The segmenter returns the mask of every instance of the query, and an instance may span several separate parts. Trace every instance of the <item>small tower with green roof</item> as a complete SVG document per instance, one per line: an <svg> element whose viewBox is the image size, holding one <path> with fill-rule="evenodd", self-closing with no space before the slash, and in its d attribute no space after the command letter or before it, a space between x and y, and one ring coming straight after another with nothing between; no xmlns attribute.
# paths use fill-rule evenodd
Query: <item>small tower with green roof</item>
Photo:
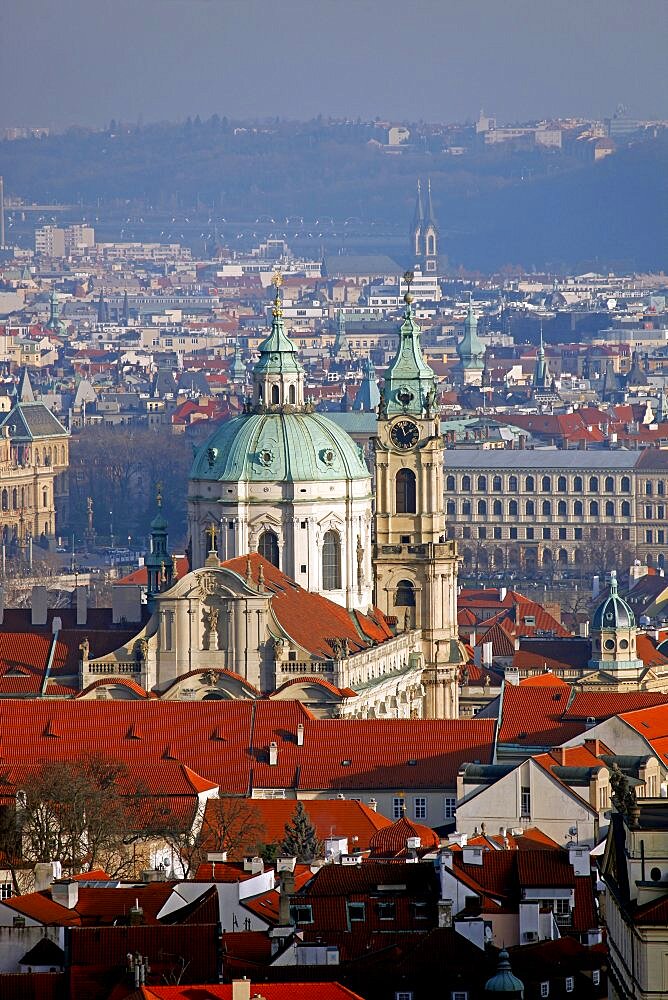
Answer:
<svg viewBox="0 0 668 1000"><path fill-rule="evenodd" d="M459 359L459 371L460 379L463 385L481 385L485 366L485 357L486 349L477 332L477 320L470 297L464 325L464 335L457 345L457 352Z"/></svg>
<svg viewBox="0 0 668 1000"><path fill-rule="evenodd" d="M147 570L147 588L148 600L151 604L153 596L171 586L173 575L173 561L168 549L168 523L162 512L162 497L161 488L158 486L157 500L158 511L151 523L150 530L150 550L145 559L145 563Z"/></svg>
<svg viewBox="0 0 668 1000"><path fill-rule="evenodd" d="M587 666L619 680L636 680L645 669L644 662L637 656L637 628L634 614L628 603L619 595L616 573L613 569L610 575L610 589L609 594L596 609L591 624L592 656Z"/></svg>
<svg viewBox="0 0 668 1000"><path fill-rule="evenodd" d="M486 982L484 990L484 998L491 998L500 996L506 1000L524 1000L524 983L513 975L508 952L503 948L499 953L497 972Z"/></svg>
<svg viewBox="0 0 668 1000"><path fill-rule="evenodd" d="M253 370L253 399L256 407L265 408L269 411L287 406L304 407L304 369L298 359L294 345L285 332L283 323L282 306L280 295L281 275L277 272L273 279L276 290L272 311L272 326L269 335L259 346L260 357Z"/></svg>

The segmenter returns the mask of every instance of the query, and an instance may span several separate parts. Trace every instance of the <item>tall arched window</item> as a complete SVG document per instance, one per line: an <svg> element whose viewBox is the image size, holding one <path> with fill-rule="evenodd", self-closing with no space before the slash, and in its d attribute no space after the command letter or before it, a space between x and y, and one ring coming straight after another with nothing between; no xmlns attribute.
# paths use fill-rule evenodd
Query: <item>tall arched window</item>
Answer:
<svg viewBox="0 0 668 1000"><path fill-rule="evenodd" d="M264 530L260 536L258 543L258 553L279 569L279 556L278 537L272 530Z"/></svg>
<svg viewBox="0 0 668 1000"><path fill-rule="evenodd" d="M518 486L518 481L517 476L511 475L509 478L509 492L517 492Z"/></svg>
<svg viewBox="0 0 668 1000"><path fill-rule="evenodd" d="M409 580L400 580L397 585L395 601L395 606L400 607L415 607L415 589L413 583Z"/></svg>
<svg viewBox="0 0 668 1000"><path fill-rule="evenodd" d="M557 484L557 492L565 493L567 489L566 477L562 475L558 477Z"/></svg>
<svg viewBox="0 0 668 1000"><path fill-rule="evenodd" d="M324 590L337 590L341 589L341 547L339 535L335 530L328 530L325 534L323 539L322 556L322 582Z"/></svg>
<svg viewBox="0 0 668 1000"><path fill-rule="evenodd" d="M462 502L462 516L470 516L471 512L471 501L466 500Z"/></svg>
<svg viewBox="0 0 668 1000"><path fill-rule="evenodd" d="M542 516L551 516L552 512L552 506L550 501L543 501L542 506Z"/></svg>
<svg viewBox="0 0 668 1000"><path fill-rule="evenodd" d="M403 513L416 513L416 478L414 473L408 469L400 469L397 474L395 483L396 487L396 511L398 514Z"/></svg>
<svg viewBox="0 0 668 1000"><path fill-rule="evenodd" d="M551 492L551 480L549 476L543 476L542 478L541 487L543 492Z"/></svg>
<svg viewBox="0 0 668 1000"><path fill-rule="evenodd" d="M12 491L12 507L15 511L18 507L18 490L15 486Z"/></svg>
<svg viewBox="0 0 668 1000"><path fill-rule="evenodd" d="M7 489L3 489L1 496L1 503L3 512L8 510L8 493Z"/></svg>
<svg viewBox="0 0 668 1000"><path fill-rule="evenodd" d="M478 515L483 516L487 516L487 502L484 500L478 500L477 511Z"/></svg>
<svg viewBox="0 0 668 1000"><path fill-rule="evenodd" d="M599 516L599 505L597 501L591 501L589 505L589 516Z"/></svg>
<svg viewBox="0 0 668 1000"><path fill-rule="evenodd" d="M630 492L630 478L627 476L623 476L621 480L621 492L628 493Z"/></svg>
<svg viewBox="0 0 668 1000"><path fill-rule="evenodd" d="M518 502L515 500L509 500L509 516L517 516L518 512Z"/></svg>
<svg viewBox="0 0 668 1000"><path fill-rule="evenodd" d="M452 475L447 475L446 480L445 487L448 492L455 492L455 477Z"/></svg>
<svg viewBox="0 0 668 1000"><path fill-rule="evenodd" d="M456 503L452 500L448 500L446 504L446 514L449 516L456 516Z"/></svg>
<svg viewBox="0 0 668 1000"><path fill-rule="evenodd" d="M614 517L615 513L614 506L614 501L607 501L605 507L605 513L606 517Z"/></svg>
<svg viewBox="0 0 668 1000"><path fill-rule="evenodd" d="M477 490L483 492L487 490L487 477L483 475L477 477Z"/></svg>
<svg viewBox="0 0 668 1000"><path fill-rule="evenodd" d="M526 516L535 516L535 506L534 501L526 501Z"/></svg>
<svg viewBox="0 0 668 1000"><path fill-rule="evenodd" d="M567 514L567 508L566 501L560 500L558 504L557 512L559 516L565 517Z"/></svg>
<svg viewBox="0 0 668 1000"><path fill-rule="evenodd" d="M621 505L621 513L624 518L630 516L630 501L623 501Z"/></svg>
<svg viewBox="0 0 668 1000"><path fill-rule="evenodd" d="M471 479L469 475L464 475L462 478L462 491L471 491Z"/></svg>
<svg viewBox="0 0 668 1000"><path fill-rule="evenodd" d="M495 500L493 504L493 516L502 516L502 504L500 500Z"/></svg>
<svg viewBox="0 0 668 1000"><path fill-rule="evenodd" d="M296 388L294 384L289 385L289 401L293 406L296 402Z"/></svg>
<svg viewBox="0 0 668 1000"><path fill-rule="evenodd" d="M599 488L599 481L597 476L591 476L589 480L589 492L598 492Z"/></svg>
<svg viewBox="0 0 668 1000"><path fill-rule="evenodd" d="M583 482L582 477L578 475L574 477L573 488L575 492L582 492L583 488Z"/></svg>
<svg viewBox="0 0 668 1000"><path fill-rule="evenodd" d="M492 488L493 492L502 492L502 480L500 475L494 475L492 482Z"/></svg>
<svg viewBox="0 0 668 1000"><path fill-rule="evenodd" d="M527 476L525 480L525 492L533 492L535 489L535 480L533 476Z"/></svg>
<svg viewBox="0 0 668 1000"><path fill-rule="evenodd" d="M582 501L574 501L574 516L583 516L583 506Z"/></svg>
<svg viewBox="0 0 668 1000"><path fill-rule="evenodd" d="M280 400L279 393L279 386L275 383L271 388L271 400L272 404L278 404Z"/></svg>
<svg viewBox="0 0 668 1000"><path fill-rule="evenodd" d="M605 479L604 486L605 492L614 492L614 481L612 476L607 476Z"/></svg>

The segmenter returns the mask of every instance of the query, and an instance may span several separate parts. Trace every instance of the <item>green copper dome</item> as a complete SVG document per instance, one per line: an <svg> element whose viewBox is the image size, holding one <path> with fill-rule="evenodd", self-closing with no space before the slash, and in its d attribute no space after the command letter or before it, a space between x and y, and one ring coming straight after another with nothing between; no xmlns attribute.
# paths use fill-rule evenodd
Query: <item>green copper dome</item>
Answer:
<svg viewBox="0 0 668 1000"><path fill-rule="evenodd" d="M496 974L489 979L485 985L485 994L497 993L503 995L520 998L524 996L524 984L512 972L508 953L504 948L499 952L498 961L498 966Z"/></svg>
<svg viewBox="0 0 668 1000"><path fill-rule="evenodd" d="M360 451L351 438L326 416L305 409L300 412L275 412L243 414L221 425L197 452L191 471L190 480L277 482L281 481L302 482L370 479L370 475Z"/></svg>
<svg viewBox="0 0 668 1000"><path fill-rule="evenodd" d="M473 310L472 302L470 300L464 325L464 335L456 348L462 367L469 370L484 370L485 347L477 333L477 319Z"/></svg>
<svg viewBox="0 0 668 1000"><path fill-rule="evenodd" d="M609 596L599 605L594 614L591 627L594 631L634 628L636 624L634 614L628 603L619 597L616 574L613 570L611 575Z"/></svg>

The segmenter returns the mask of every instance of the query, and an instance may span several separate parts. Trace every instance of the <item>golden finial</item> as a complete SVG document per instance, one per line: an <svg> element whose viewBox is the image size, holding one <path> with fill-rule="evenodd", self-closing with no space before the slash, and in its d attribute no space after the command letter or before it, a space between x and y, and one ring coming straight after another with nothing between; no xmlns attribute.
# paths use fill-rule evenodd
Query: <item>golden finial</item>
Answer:
<svg viewBox="0 0 668 1000"><path fill-rule="evenodd" d="M210 547L209 551L215 551L216 527L212 522L209 527L206 531L206 533L209 537L210 541Z"/></svg>
<svg viewBox="0 0 668 1000"><path fill-rule="evenodd" d="M413 299L410 289L411 285L414 280L414 271L406 271L403 276L404 283L406 284L407 290L404 296L404 300L409 306Z"/></svg>
<svg viewBox="0 0 668 1000"><path fill-rule="evenodd" d="M162 494L162 485L159 481L156 485L156 502L158 507L162 506L163 497Z"/></svg>
<svg viewBox="0 0 668 1000"><path fill-rule="evenodd" d="M282 308L280 296L280 288L283 283L283 277L280 271L276 269L272 276L271 282L274 286L276 290L273 309L273 316L277 318L282 316Z"/></svg>

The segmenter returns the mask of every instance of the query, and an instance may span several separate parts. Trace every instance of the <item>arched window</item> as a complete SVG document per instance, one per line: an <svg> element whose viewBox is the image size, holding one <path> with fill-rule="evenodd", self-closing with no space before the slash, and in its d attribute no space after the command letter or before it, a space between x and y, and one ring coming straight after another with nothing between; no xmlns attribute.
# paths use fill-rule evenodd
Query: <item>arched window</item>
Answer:
<svg viewBox="0 0 668 1000"><path fill-rule="evenodd" d="M574 476L573 488L575 492L582 492L583 488L583 481L581 476Z"/></svg>
<svg viewBox="0 0 668 1000"><path fill-rule="evenodd" d="M525 480L525 492L534 492L535 488L535 480L533 476L527 476Z"/></svg>
<svg viewBox="0 0 668 1000"><path fill-rule="evenodd" d="M567 514L567 505L565 500L559 500L557 507L557 512L558 516L565 517Z"/></svg>
<svg viewBox="0 0 668 1000"><path fill-rule="evenodd" d="M551 516L552 512L552 505L550 501L543 501L542 506L542 516Z"/></svg>
<svg viewBox="0 0 668 1000"><path fill-rule="evenodd" d="M398 581L395 599L395 606L400 607L415 607L415 589L413 583L409 580L403 580Z"/></svg>
<svg viewBox="0 0 668 1000"><path fill-rule="evenodd" d="M427 254L430 256L435 256L436 252L435 236L430 233L427 238Z"/></svg>
<svg viewBox="0 0 668 1000"><path fill-rule="evenodd" d="M652 483L651 481L646 481L645 486L645 493L647 496L651 496L653 492L653 488Z"/></svg>
<svg viewBox="0 0 668 1000"><path fill-rule="evenodd" d="M615 512L614 505L614 501L607 501L605 505L605 513L606 517L614 517Z"/></svg>
<svg viewBox="0 0 668 1000"><path fill-rule="evenodd" d="M1 504L3 512L8 510L8 493L7 489L3 489L1 496Z"/></svg>
<svg viewBox="0 0 668 1000"><path fill-rule="evenodd" d="M589 492L598 492L599 488L599 481L597 476L591 476L589 480Z"/></svg>
<svg viewBox="0 0 668 1000"><path fill-rule="evenodd" d="M612 476L606 476L604 482L604 488L605 492L614 492L614 480Z"/></svg>
<svg viewBox="0 0 668 1000"><path fill-rule="evenodd" d="M462 478L462 491L471 491L471 479L469 475L464 475Z"/></svg>
<svg viewBox="0 0 668 1000"><path fill-rule="evenodd" d="M630 492L630 478L627 476L623 476L621 480L621 492L628 493Z"/></svg>
<svg viewBox="0 0 668 1000"><path fill-rule="evenodd" d="M583 516L583 505L582 501L574 501L574 516Z"/></svg>
<svg viewBox="0 0 668 1000"><path fill-rule="evenodd" d="M530 500L526 502L526 506L525 511L527 516L535 516L535 505L533 501Z"/></svg>
<svg viewBox="0 0 668 1000"><path fill-rule="evenodd" d="M515 500L509 500L509 516L517 516L518 512L518 502Z"/></svg>
<svg viewBox="0 0 668 1000"><path fill-rule="evenodd" d="M511 475L509 478L509 492L517 492L518 486L518 481L517 476Z"/></svg>
<svg viewBox="0 0 668 1000"><path fill-rule="evenodd" d="M621 505L621 513L624 518L630 516L630 501L623 501Z"/></svg>
<svg viewBox="0 0 668 1000"><path fill-rule="evenodd" d="M482 475L477 477L477 490L483 492L487 490L487 480L486 476Z"/></svg>
<svg viewBox="0 0 668 1000"><path fill-rule="evenodd" d="M48 492L46 488L44 488L42 494L43 509L48 507Z"/></svg>
<svg viewBox="0 0 668 1000"><path fill-rule="evenodd" d="M413 470L401 469L397 473L395 482L396 504L396 513L416 513L416 478Z"/></svg>
<svg viewBox="0 0 668 1000"><path fill-rule="evenodd" d="M446 504L446 514L449 516L456 516L456 508L455 501L449 499Z"/></svg>
<svg viewBox="0 0 668 1000"><path fill-rule="evenodd" d="M568 564L568 553L566 549L560 549L558 553L558 561L560 565L565 566Z"/></svg>
<svg viewBox="0 0 668 1000"><path fill-rule="evenodd" d="M541 486L543 492L551 492L551 480L549 476L543 476Z"/></svg>
<svg viewBox="0 0 668 1000"><path fill-rule="evenodd" d="M492 482L492 492L502 492L502 480L500 475L494 475Z"/></svg>
<svg viewBox="0 0 668 1000"><path fill-rule="evenodd" d="M499 500L495 500L493 504L493 516L502 516L502 502Z"/></svg>
<svg viewBox="0 0 668 1000"><path fill-rule="evenodd" d="M294 405L296 402L296 388L294 384L289 385L289 403Z"/></svg>
<svg viewBox="0 0 668 1000"><path fill-rule="evenodd" d="M589 505L589 516L599 516L599 505L597 501L591 501Z"/></svg>
<svg viewBox="0 0 668 1000"><path fill-rule="evenodd" d="M665 494L665 483L663 480L659 480L657 484L657 495L662 496L666 495Z"/></svg>
<svg viewBox="0 0 668 1000"><path fill-rule="evenodd" d="M279 386L275 383L271 388L271 400L272 404L279 404Z"/></svg>
<svg viewBox="0 0 668 1000"><path fill-rule="evenodd" d="M341 589L341 547L339 534L333 530L328 530L325 534L323 539L322 556L322 581L324 590L337 590Z"/></svg>
<svg viewBox="0 0 668 1000"><path fill-rule="evenodd" d="M561 493L565 493L567 489L566 477L562 475L558 477L557 484L557 491Z"/></svg>
<svg viewBox="0 0 668 1000"><path fill-rule="evenodd" d="M258 553L279 569L279 554L278 537L272 530L264 530L260 536L258 543Z"/></svg>
<svg viewBox="0 0 668 1000"><path fill-rule="evenodd" d="M61 464L65 464L66 462L66 450L65 445L62 445L61 450Z"/></svg>
<svg viewBox="0 0 668 1000"><path fill-rule="evenodd" d="M483 516L487 516L487 502L484 500L479 500L477 506L477 511L478 515Z"/></svg>
<svg viewBox="0 0 668 1000"><path fill-rule="evenodd" d="M467 500L462 502L462 515L466 516L470 516L471 512L471 502Z"/></svg>
<svg viewBox="0 0 668 1000"><path fill-rule="evenodd" d="M455 477L452 475L447 475L446 480L445 487L448 492L455 492Z"/></svg>
<svg viewBox="0 0 668 1000"><path fill-rule="evenodd" d="M15 511L18 507L18 490L15 486L12 491L12 507Z"/></svg>

